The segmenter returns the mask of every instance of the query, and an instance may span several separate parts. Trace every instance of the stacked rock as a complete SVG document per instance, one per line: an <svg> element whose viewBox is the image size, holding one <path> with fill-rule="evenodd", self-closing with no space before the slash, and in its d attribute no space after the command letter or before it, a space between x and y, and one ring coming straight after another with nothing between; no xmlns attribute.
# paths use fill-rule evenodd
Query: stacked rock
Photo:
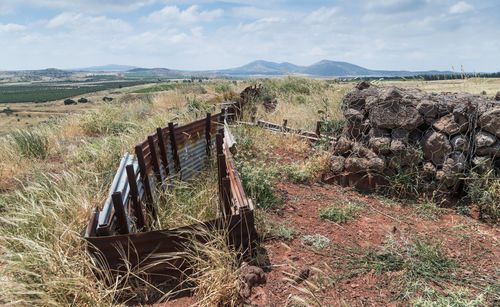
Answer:
<svg viewBox="0 0 500 307"><path fill-rule="evenodd" d="M368 172L389 174L397 168L418 167L429 181L437 181L447 188L455 187L464 173L472 169L476 171L484 171L500 165L500 102L484 96L475 96L465 93L428 93L416 88L378 87L362 80L343 98L342 109L345 119L344 132L332 145L332 169L333 173L352 172Z"/></svg>

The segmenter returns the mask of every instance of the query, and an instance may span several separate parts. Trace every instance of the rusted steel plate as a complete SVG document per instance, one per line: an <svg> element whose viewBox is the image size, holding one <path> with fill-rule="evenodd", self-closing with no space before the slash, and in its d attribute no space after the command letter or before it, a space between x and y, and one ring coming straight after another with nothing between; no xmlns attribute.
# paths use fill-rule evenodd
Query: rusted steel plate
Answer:
<svg viewBox="0 0 500 307"><path fill-rule="evenodd" d="M357 173L344 173L324 178L322 181L329 184L337 184L346 187L353 187L361 191L370 192L374 190L379 187L387 186L388 182L386 179L379 175L376 175L365 172L361 172Z"/></svg>
<svg viewBox="0 0 500 307"><path fill-rule="evenodd" d="M127 272L127 267L131 268L136 272L144 272L156 279L165 279L170 278L184 268L185 264L182 255L176 254L183 251L186 243L193 238L204 243L204 236L194 235L197 229L221 230L226 229L229 235L229 243L242 250L248 250L252 241L256 239L257 235L254 225L253 211L247 210L238 215L231 216L228 220L220 218L206 222L173 229L102 237L92 237L86 238L90 245L90 251L96 258L101 260L101 265L114 274Z"/></svg>

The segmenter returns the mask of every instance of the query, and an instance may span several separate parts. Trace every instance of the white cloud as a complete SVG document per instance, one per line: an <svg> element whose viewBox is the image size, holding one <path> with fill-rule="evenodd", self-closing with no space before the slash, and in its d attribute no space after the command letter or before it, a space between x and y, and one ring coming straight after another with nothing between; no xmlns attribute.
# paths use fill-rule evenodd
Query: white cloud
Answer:
<svg viewBox="0 0 500 307"><path fill-rule="evenodd" d="M4 24L0 24L0 33L11 32L21 31L26 29L26 26L17 24L9 23L9 24L2 25Z"/></svg>
<svg viewBox="0 0 500 307"><path fill-rule="evenodd" d="M337 13L339 9L335 7L328 8L324 7L321 8L310 13L305 19L305 23L323 23L328 21Z"/></svg>
<svg viewBox="0 0 500 307"><path fill-rule="evenodd" d="M29 7L36 8L45 8L58 9L66 11L82 12L86 13L125 12L133 11L143 7L151 5L157 2L159 0L139 0L141 1L133 0L70 0L72 1L64 0L2 0L1 6L8 12L12 12L16 10Z"/></svg>
<svg viewBox="0 0 500 307"><path fill-rule="evenodd" d="M132 29L130 25L122 20L118 19L111 19L104 16L90 16L79 13L65 12L58 15L47 22L46 27L52 29L57 29L68 28L73 30L77 30L89 31L94 30L102 33L117 32L127 32Z"/></svg>
<svg viewBox="0 0 500 307"><path fill-rule="evenodd" d="M472 10L473 8L473 6L463 1L461 1L457 3L450 7L449 12L451 14L462 14Z"/></svg>
<svg viewBox="0 0 500 307"><path fill-rule="evenodd" d="M199 6L193 5L185 10L181 10L176 6L167 6L160 10L152 13L147 17L143 19L149 22L161 24L167 24L182 25L198 23L205 22L209 22L223 15L223 10L221 9L210 10L200 11Z"/></svg>

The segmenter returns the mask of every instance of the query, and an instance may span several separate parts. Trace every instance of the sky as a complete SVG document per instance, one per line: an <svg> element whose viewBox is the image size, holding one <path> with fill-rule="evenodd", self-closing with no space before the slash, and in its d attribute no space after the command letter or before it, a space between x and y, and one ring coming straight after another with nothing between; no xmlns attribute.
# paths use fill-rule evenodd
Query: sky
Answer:
<svg viewBox="0 0 500 307"><path fill-rule="evenodd" d="M340 0L336 1L318 0L301 1L269 0L261 1L239 0L214 1L166 0L0 0L0 70L39 69L51 67L65 69L111 64L191 70L221 69L240 66L255 60L264 60L309 65L324 59L348 62L371 69L398 70L448 70L474 72L500 72L500 0Z"/></svg>

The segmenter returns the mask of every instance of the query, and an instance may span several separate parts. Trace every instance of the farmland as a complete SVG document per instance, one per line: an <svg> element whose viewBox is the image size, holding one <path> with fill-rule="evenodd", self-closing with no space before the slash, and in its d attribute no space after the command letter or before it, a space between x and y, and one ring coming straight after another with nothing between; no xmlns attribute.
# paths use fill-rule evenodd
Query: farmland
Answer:
<svg viewBox="0 0 500 307"><path fill-rule="evenodd" d="M58 100L94 92L112 89L115 89L139 85L147 83L151 83L151 81L135 80L120 80L122 81L98 82L63 82L65 81L46 83L15 84L1 85L0 88L0 103L8 103L31 102L37 103Z"/></svg>

